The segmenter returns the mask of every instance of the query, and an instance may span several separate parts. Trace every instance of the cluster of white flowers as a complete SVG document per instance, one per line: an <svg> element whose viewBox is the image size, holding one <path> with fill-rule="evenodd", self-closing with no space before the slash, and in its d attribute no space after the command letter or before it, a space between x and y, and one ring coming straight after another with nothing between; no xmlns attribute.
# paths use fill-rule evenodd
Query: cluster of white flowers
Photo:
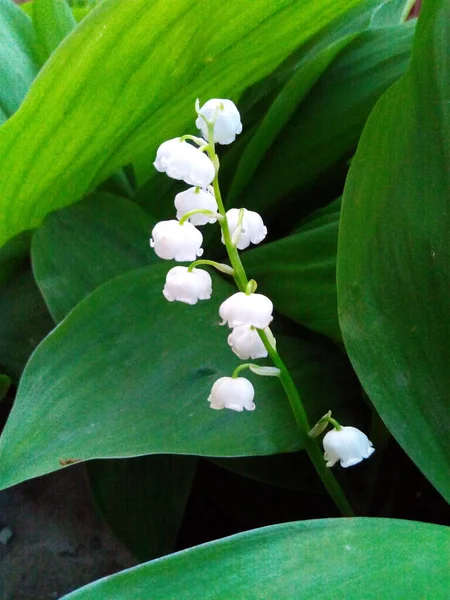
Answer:
<svg viewBox="0 0 450 600"><path fill-rule="evenodd" d="M244 208L236 208L220 213L212 184L216 174L216 169L209 150L213 149L215 143L226 145L232 143L242 130L240 115L237 108L231 100L221 99L211 99L202 106L196 105L197 115L196 125L203 137L190 136L178 137L162 143L158 150L154 165L157 170L193 186L175 196L176 219L159 222L153 229L150 244L160 258L179 262L194 261L190 266L177 266L169 270L163 291L165 298L170 301L178 301L193 305L199 300L208 300L212 293L212 281L208 272L196 267L196 259L203 255L201 226L226 221L229 234L235 247L240 250L261 242L266 236L267 230L260 215ZM267 297L250 291L235 293L221 305L219 312L224 324L228 323L232 331L228 338L228 343L234 353L242 360L267 357L268 353L257 331L263 329L270 343L275 347L275 340L269 328L272 318L273 304ZM242 377L221 377L213 386L209 400L211 408L218 409L226 408L237 411L254 410L254 388L250 381ZM226 242L222 230L222 244Z"/></svg>
<svg viewBox="0 0 450 600"><path fill-rule="evenodd" d="M179 301L192 305L210 298L212 293L212 279L207 271L196 267L200 264L209 264L228 274L236 275L232 267L207 260L197 260L203 253L202 245L203 237L198 227L219 222L222 231L221 242L238 250L243 250L264 240L267 230L260 215L244 208L233 208L225 212L217 185L218 160L214 150L215 144L231 144L242 130L240 115L232 100L211 99L201 107L196 103L197 118L196 125L203 137L189 135L168 140L159 147L154 165L156 169L172 178L183 181L192 187L175 196L176 219L159 222L153 229L150 244L160 258L182 262L192 262L189 266L177 266L169 270L163 290L164 297L170 302ZM266 296L256 293L256 284L252 279L244 291L235 293L221 304L219 312L223 325L228 325L232 330L228 337L228 343L234 353L242 360L268 357L268 348L275 350L276 342L269 327L272 320L273 304ZM254 410L254 387L248 379L237 376L242 369L248 368L257 374L271 376L280 374L278 368L244 364L237 367L232 377L222 377L213 384L208 400L211 408L219 410L225 408L240 412ZM327 434L323 441L327 466L333 466L339 459L343 467L351 466L370 456L374 449L366 435L352 427L342 427L331 419L338 427Z"/></svg>

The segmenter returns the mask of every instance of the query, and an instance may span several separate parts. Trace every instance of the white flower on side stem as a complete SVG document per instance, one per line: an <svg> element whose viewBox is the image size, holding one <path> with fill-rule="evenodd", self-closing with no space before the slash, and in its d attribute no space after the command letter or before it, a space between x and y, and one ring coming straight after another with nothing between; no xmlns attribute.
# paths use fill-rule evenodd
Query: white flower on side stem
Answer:
<svg viewBox="0 0 450 600"><path fill-rule="evenodd" d="M180 220L186 213L196 209L205 209L217 212L218 206L214 195L211 189L205 190L196 187L192 187L177 194L174 203L177 210L176 218ZM218 219L199 213L191 216L188 220L195 226L201 226L210 223L214 223Z"/></svg>
<svg viewBox="0 0 450 600"><path fill-rule="evenodd" d="M233 328L245 325L249 325L261 329L265 329L273 319L272 315L273 309L273 305L269 298L263 295L254 293L250 294L246 294L242 292L237 292L222 303L219 309L219 314L223 320L222 325L228 323L229 327Z"/></svg>
<svg viewBox="0 0 450 600"><path fill-rule="evenodd" d="M228 343L235 354L242 360L263 358L268 356L268 352L260 338L257 330L252 325L240 325L242 326L235 327L232 332L228 337ZM275 346L275 338L268 327L264 330L272 346Z"/></svg>
<svg viewBox="0 0 450 600"><path fill-rule="evenodd" d="M204 188L208 186L213 180L215 175L215 169L213 163L206 154L185 141L180 141L180 138L174 138L161 144L158 149L156 158L153 164L158 171L164 172L171 178L185 181L187 184Z"/></svg>
<svg viewBox="0 0 450 600"><path fill-rule="evenodd" d="M192 305L196 304L198 300L206 300L211 297L212 289L212 281L208 272L202 269L193 268L190 272L187 267L176 266L167 273L163 294L168 301L180 301Z"/></svg>
<svg viewBox="0 0 450 600"><path fill-rule="evenodd" d="M355 465L371 456L375 450L372 443L365 434L355 427L349 426L344 426L339 429L335 428L327 433L323 438L324 456L327 467L333 467L339 460L342 467L346 468Z"/></svg>
<svg viewBox="0 0 450 600"><path fill-rule="evenodd" d="M150 240L150 245L158 256L163 259L169 260L173 259L180 262L193 261L204 253L201 247L203 239L201 232L194 226L190 223L186 222L181 225L178 220L169 220L157 223L152 231L152 237Z"/></svg>
<svg viewBox="0 0 450 600"><path fill-rule="evenodd" d="M267 234L267 230L261 217L258 213L243 208L243 216L239 236L236 245L239 250L243 250L250 246L251 243L256 245L263 241ZM234 208L227 211L226 215L231 236L233 238L236 231L239 225L239 217L241 209ZM222 243L224 243L223 233L222 235Z"/></svg>
<svg viewBox="0 0 450 600"><path fill-rule="evenodd" d="M198 111L199 116L196 121L196 126L201 132L204 138L208 141L208 127L201 115L211 122L215 120L214 129L214 141L219 144L223 145L227 145L235 141L236 135L242 133L242 126L239 112L235 104L230 99L211 99L204 104Z"/></svg>
<svg viewBox="0 0 450 600"><path fill-rule="evenodd" d="M218 410L226 408L232 410L240 412L244 410L251 411L255 409L255 405L253 401L255 393L252 383L247 379L243 377L222 377L213 384L210 395L208 399L211 408Z"/></svg>

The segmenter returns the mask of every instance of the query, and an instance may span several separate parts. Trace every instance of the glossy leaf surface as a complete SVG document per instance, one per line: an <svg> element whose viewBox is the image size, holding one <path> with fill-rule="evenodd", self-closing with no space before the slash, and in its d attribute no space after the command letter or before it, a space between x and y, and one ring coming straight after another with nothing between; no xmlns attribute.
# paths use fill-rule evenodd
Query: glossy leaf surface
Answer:
<svg viewBox="0 0 450 600"><path fill-rule="evenodd" d="M448 42L450 31L450 6L447 1L424 2L422 16L419 20L411 67L407 75L387 92L370 117L353 161L344 195L338 253L338 288L340 321L347 350L363 386L388 428L410 457L444 496L450 498L449 342L448 295L450 284L449 209L448 205L450 128L450 56Z"/></svg>

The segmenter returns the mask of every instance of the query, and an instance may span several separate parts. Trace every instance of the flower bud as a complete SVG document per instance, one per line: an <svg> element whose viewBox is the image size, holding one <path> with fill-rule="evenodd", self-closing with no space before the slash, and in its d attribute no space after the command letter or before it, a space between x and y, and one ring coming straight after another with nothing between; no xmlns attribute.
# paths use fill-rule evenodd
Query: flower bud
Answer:
<svg viewBox="0 0 450 600"><path fill-rule="evenodd" d="M228 323L229 327L235 328L244 325L251 325L256 328L265 329L273 319L272 315L273 305L269 298L263 295L254 293L250 294L246 294L242 292L237 292L222 303L219 309L219 314L223 320L222 325Z"/></svg>
<svg viewBox="0 0 450 600"><path fill-rule="evenodd" d="M233 377L222 377L215 382L212 387L211 393L208 399L211 408L218 410L226 408L232 410L240 412L244 410L251 411L255 409L255 405L253 402L255 392L252 383L247 379L243 377L231 378Z"/></svg>
<svg viewBox="0 0 450 600"><path fill-rule="evenodd" d="M266 357L268 353L255 328L249 325L241 325L233 329L231 334L228 337L228 343L233 351L241 360L254 359ZM271 344L275 347L275 338L268 327L264 330Z"/></svg>
<svg viewBox="0 0 450 600"><path fill-rule="evenodd" d="M217 212L218 206L214 195L211 190L205 190L194 187L190 188L177 194L175 198L175 207L177 210L176 218L180 220L186 213L196 209L205 209ZM210 223L214 223L218 219L199 213L191 216L188 220L195 226L201 226Z"/></svg>
<svg viewBox="0 0 450 600"><path fill-rule="evenodd" d="M190 223L186 222L181 225L178 220L170 220L157 223L152 231L152 237L150 240L150 246L154 248L155 252L160 258L168 260L174 259L179 262L192 261L203 254L203 250L201 246L203 239L201 232L194 226Z"/></svg>
<svg viewBox="0 0 450 600"><path fill-rule="evenodd" d="M206 300L211 297L212 289L212 281L208 272L204 270L195 268L189 272L188 267L180 266L176 266L167 273L163 294L168 301L180 301L192 305L196 304L198 300Z"/></svg>
<svg viewBox="0 0 450 600"><path fill-rule="evenodd" d="M233 142L238 134L242 133L242 126L239 112L235 104L231 100L225 99L211 99L202 106L199 111L199 115L196 121L196 126L201 132L204 138L208 141L208 127L201 115L211 122L215 120L214 129L214 142L223 145L227 145Z"/></svg>
<svg viewBox="0 0 450 600"><path fill-rule="evenodd" d="M323 438L324 458L327 461L325 466L330 467L334 466L337 461L340 461L341 466L345 468L355 465L371 456L375 450L372 443L365 434L356 428L349 426L345 426L338 430L335 428L327 433Z"/></svg>
<svg viewBox="0 0 450 600"><path fill-rule="evenodd" d="M163 143L158 149L156 159L153 164L158 171L167 173L168 176L175 179L185 181L187 184L205 188L213 181L215 174L215 169L213 163L205 153L184 141L180 141L180 138L174 138Z"/></svg>
<svg viewBox="0 0 450 600"><path fill-rule="evenodd" d="M239 237L236 245L239 250L243 250L249 247L250 243L257 245L267 236L267 230L260 215L255 212L243 208L244 212ZM240 209L234 208L227 211L226 215L231 236L233 236L238 226ZM222 243L225 243L224 240L222 233Z"/></svg>

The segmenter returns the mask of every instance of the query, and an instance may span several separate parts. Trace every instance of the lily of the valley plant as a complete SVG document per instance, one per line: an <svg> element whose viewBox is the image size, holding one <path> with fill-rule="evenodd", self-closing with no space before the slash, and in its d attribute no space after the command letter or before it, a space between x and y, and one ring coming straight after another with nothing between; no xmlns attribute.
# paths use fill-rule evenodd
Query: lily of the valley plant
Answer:
<svg viewBox="0 0 450 600"><path fill-rule="evenodd" d="M187 135L166 141L159 147L154 165L157 170L193 186L175 196L176 219L159 222L153 229L150 244L161 259L192 263L187 266L176 266L168 271L163 293L167 300L194 304L199 300L208 300L212 293L212 281L208 272L199 266L209 266L233 277L239 290L220 305L219 314L223 324L232 328L227 340L232 351L242 360L270 357L274 366L262 366L252 363L243 363L229 376L220 377L213 385L208 399L210 407L217 410L228 409L241 412L255 410L255 391L251 382L239 374L247 368L260 376L278 376L289 400L307 451L324 484L343 514L352 515L353 511L336 479L326 467L333 467L339 460L342 467L350 467L369 457L375 450L364 433L351 426L342 427L328 412L319 422L320 426L311 429L301 399L290 374L276 348L276 341L270 328L273 318L273 304L267 296L256 292L257 282L248 278L238 252L263 241L268 232L261 215L244 207L225 210L218 181L219 161L215 148L216 144L230 145L242 130L240 114L234 103L227 99L211 99L202 106L196 102L196 125L202 137ZM226 249L230 264L224 264L198 257L203 256L203 237L199 227L218 222L221 229L221 239ZM334 424L334 429L326 434L323 440L325 453L323 458L314 439L329 423Z"/></svg>

